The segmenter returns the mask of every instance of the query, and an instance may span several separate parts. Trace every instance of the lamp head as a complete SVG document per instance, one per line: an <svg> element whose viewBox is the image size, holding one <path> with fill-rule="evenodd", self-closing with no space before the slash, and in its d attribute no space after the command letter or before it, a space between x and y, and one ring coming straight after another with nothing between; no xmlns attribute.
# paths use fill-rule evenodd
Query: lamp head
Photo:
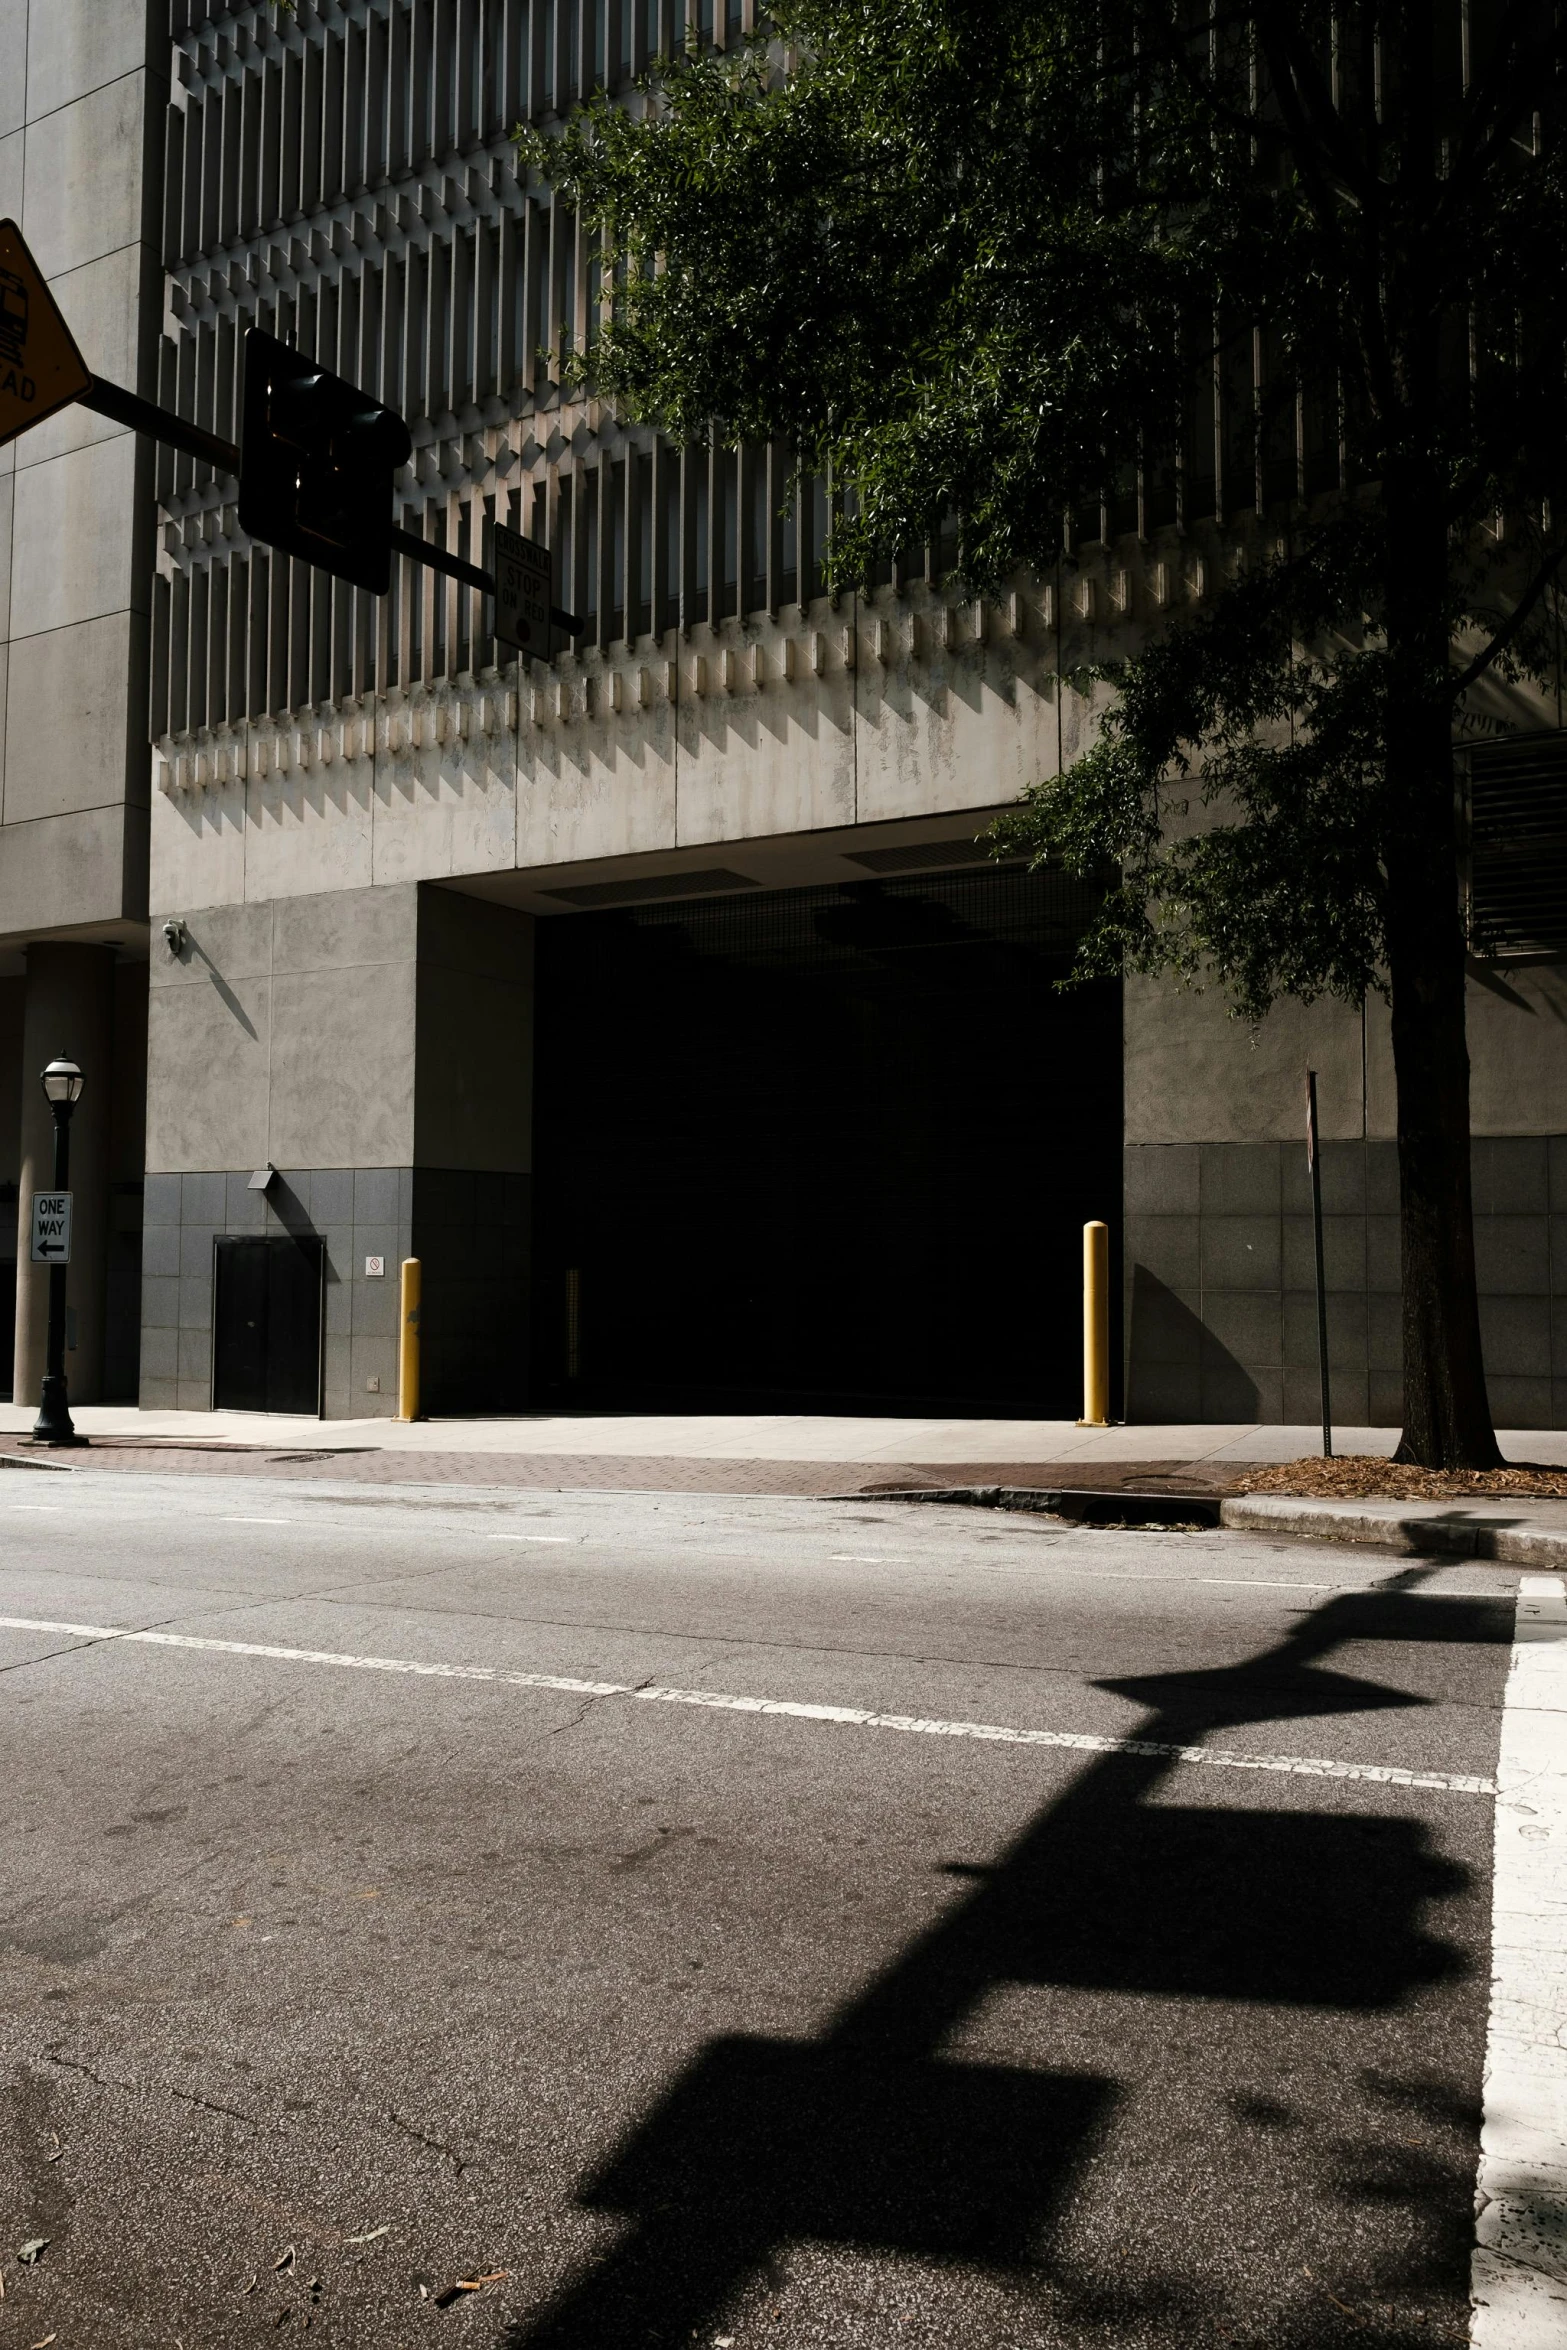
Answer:
<svg viewBox="0 0 1567 2350"><path fill-rule="evenodd" d="M83 1073L78 1065L66 1057L57 1055L41 1074L41 1083L50 1104L74 1106L81 1094L84 1083Z"/></svg>

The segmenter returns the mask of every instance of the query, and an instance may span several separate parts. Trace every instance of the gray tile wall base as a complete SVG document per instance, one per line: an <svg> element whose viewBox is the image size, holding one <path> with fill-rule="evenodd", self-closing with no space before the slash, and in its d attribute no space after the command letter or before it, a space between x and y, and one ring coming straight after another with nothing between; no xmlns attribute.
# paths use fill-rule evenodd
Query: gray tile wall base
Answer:
<svg viewBox="0 0 1567 2350"><path fill-rule="evenodd" d="M1125 1149L1125 1332L1129 1420L1312 1422L1319 1408L1314 1250L1304 1143L1135 1145ZM1476 1138L1472 1151L1483 1343L1493 1412L1498 1424L1517 1428L1567 1427L1567 1136ZM1328 1142L1323 1151L1324 1246L1334 1418L1343 1424L1397 1426L1401 1418L1397 1153L1392 1141Z"/></svg>
<svg viewBox="0 0 1567 2350"><path fill-rule="evenodd" d="M406 1256L417 1255L423 1267L423 1402L432 1413L516 1410L526 1400L530 1178L408 1168L280 1170L264 1194L249 1189L250 1170L151 1175L146 1182L140 1402L144 1408L208 1409L212 1399L212 1244L219 1235L291 1231L319 1236L325 1247L323 1417L394 1417L397 1407L399 1267ZM384 1274L367 1275L366 1260L379 1257Z"/></svg>

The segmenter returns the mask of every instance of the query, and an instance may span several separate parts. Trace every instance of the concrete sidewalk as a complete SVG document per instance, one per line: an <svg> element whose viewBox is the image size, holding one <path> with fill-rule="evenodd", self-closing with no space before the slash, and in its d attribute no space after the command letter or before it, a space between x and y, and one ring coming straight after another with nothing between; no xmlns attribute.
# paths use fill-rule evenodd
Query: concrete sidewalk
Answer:
<svg viewBox="0 0 1567 2350"><path fill-rule="evenodd" d="M1319 1428L1263 1424L1151 1424L1092 1430L1064 1420L867 1417L812 1415L681 1415L536 1413L501 1419L443 1419L404 1424L384 1418L339 1420L230 1412L140 1411L133 1407L88 1405L72 1411L79 1432L115 1446L237 1446L262 1450L485 1456L879 1466L1067 1464L1085 1473L1135 1464L1263 1464L1291 1460L1320 1450ZM1505 1457L1567 1467L1567 1431L1499 1431ZM1341 1427L1333 1431L1336 1452L1389 1455L1399 1439L1396 1428ZM36 1415L28 1406L0 1405L0 1442L27 1434Z"/></svg>

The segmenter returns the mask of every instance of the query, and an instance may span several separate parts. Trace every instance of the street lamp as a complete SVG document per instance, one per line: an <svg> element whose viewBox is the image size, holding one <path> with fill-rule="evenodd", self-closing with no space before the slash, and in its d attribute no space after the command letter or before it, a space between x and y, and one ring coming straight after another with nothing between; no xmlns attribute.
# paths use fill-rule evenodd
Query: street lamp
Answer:
<svg viewBox="0 0 1567 2350"><path fill-rule="evenodd" d="M65 1362L67 1268L69 1253L69 1223L54 1244L58 1253L50 1257L46 1364L38 1417L32 1433L34 1443L71 1446L82 1441L75 1432L68 1406ZM83 1073L76 1063L58 1054L41 1074L41 1081L54 1121L54 1193L69 1193L69 1131L71 1115L84 1087Z"/></svg>

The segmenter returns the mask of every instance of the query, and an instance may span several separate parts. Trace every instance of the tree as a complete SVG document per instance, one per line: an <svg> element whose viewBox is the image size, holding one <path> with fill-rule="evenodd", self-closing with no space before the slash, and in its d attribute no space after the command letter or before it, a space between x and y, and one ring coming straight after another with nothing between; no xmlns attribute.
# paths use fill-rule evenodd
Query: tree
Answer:
<svg viewBox="0 0 1567 2350"><path fill-rule="evenodd" d="M1282 995L1391 1002L1402 1213L1405 1461L1463 1468L1497 1461L1481 1358L1473 1243L1455 727L1483 678L1543 669L1565 534L1563 36L1551 0L1364 0L1281 8L1195 0L776 0L770 39L661 61L639 106L594 97L555 138L520 133L521 150L602 237L603 327L577 368L598 390L683 439L784 437L841 492L830 563L840 584L956 515L963 573L977 593L1057 564L1073 514L1114 507L1135 485L1173 512L1214 469L1215 385L1239 371L1244 388L1217 419L1252 512L1200 611L1172 620L1103 678L1113 692L1094 746L1063 776L1039 780L999 830L1003 847L1113 876L1079 966L1214 977L1248 1019Z"/></svg>

